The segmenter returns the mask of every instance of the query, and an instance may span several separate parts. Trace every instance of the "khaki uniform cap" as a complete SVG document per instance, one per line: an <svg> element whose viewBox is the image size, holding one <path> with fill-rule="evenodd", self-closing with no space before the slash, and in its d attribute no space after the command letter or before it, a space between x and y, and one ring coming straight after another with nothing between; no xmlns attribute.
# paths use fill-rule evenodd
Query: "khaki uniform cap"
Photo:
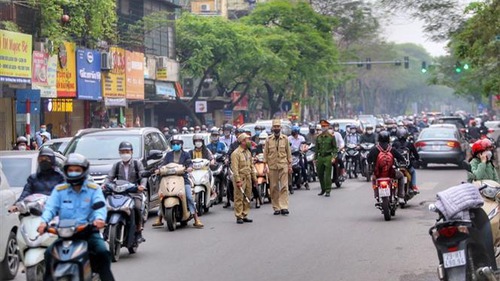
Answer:
<svg viewBox="0 0 500 281"><path fill-rule="evenodd" d="M246 138L250 138L248 137L250 136L245 133L241 133L238 137L238 140L240 143L243 142Z"/></svg>
<svg viewBox="0 0 500 281"><path fill-rule="evenodd" d="M281 126L281 120L278 119L274 119L272 122L272 126Z"/></svg>

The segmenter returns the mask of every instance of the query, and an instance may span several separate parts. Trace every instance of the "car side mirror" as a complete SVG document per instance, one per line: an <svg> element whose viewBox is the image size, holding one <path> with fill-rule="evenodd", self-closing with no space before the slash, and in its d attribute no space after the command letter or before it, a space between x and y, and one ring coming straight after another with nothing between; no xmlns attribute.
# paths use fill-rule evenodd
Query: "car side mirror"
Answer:
<svg viewBox="0 0 500 281"><path fill-rule="evenodd" d="M472 173L471 166L469 162L465 160L464 160L462 164L464 169L469 172Z"/></svg>
<svg viewBox="0 0 500 281"><path fill-rule="evenodd" d="M147 160L157 160L162 158L163 156L163 151L159 150L150 150L147 157Z"/></svg>

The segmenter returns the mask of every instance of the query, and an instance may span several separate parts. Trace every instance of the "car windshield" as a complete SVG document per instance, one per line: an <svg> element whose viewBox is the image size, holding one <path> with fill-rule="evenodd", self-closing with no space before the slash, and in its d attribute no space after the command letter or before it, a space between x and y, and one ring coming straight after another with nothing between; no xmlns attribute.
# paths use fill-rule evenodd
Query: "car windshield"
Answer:
<svg viewBox="0 0 500 281"><path fill-rule="evenodd" d="M455 137L454 130L450 129L442 128L427 128L429 129L424 129L421 133L419 137L419 139L455 139Z"/></svg>
<svg viewBox="0 0 500 281"><path fill-rule="evenodd" d="M80 137L76 137L71 143L65 152L66 156L72 153L78 153L84 155L89 160L111 160L120 159L118 151L119 144L123 141L127 141L131 143L134 149L134 153L133 154L134 158L142 158L142 153L141 136L133 135L90 135L84 135Z"/></svg>
<svg viewBox="0 0 500 281"><path fill-rule="evenodd" d="M30 175L32 170L32 158L14 158L6 157L4 158L0 158L0 162L2 163L2 169L11 187L24 187L27 181L27 179Z"/></svg>

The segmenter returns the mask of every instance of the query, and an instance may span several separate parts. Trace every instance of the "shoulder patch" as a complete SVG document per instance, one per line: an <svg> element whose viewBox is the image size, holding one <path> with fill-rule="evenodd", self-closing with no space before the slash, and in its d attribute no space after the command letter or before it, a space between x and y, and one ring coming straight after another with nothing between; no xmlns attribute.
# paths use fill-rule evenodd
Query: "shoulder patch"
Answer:
<svg viewBox="0 0 500 281"><path fill-rule="evenodd" d="M96 183L90 182L88 182L87 185L87 187L93 189L97 189L99 187Z"/></svg>
<svg viewBox="0 0 500 281"><path fill-rule="evenodd" d="M55 187L57 191L61 191L66 189L71 186L69 185L71 184L65 183L64 184L60 184Z"/></svg>

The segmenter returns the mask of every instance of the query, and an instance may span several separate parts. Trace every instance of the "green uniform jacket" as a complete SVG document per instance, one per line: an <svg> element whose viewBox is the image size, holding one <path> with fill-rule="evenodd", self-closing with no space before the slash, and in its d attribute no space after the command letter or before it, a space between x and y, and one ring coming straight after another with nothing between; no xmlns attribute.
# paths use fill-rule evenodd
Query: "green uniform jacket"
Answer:
<svg viewBox="0 0 500 281"><path fill-rule="evenodd" d="M475 180L492 180L498 182L499 182L499 178L495 168L491 162L482 163L480 159L478 158L473 158L470 163L472 172L475 177L474 181Z"/></svg>
<svg viewBox="0 0 500 281"><path fill-rule="evenodd" d="M335 136L331 134L327 131L324 131L326 132L322 132L316 139L316 140L315 149L316 147L315 159L328 156L331 158L337 156L338 148L336 142Z"/></svg>

